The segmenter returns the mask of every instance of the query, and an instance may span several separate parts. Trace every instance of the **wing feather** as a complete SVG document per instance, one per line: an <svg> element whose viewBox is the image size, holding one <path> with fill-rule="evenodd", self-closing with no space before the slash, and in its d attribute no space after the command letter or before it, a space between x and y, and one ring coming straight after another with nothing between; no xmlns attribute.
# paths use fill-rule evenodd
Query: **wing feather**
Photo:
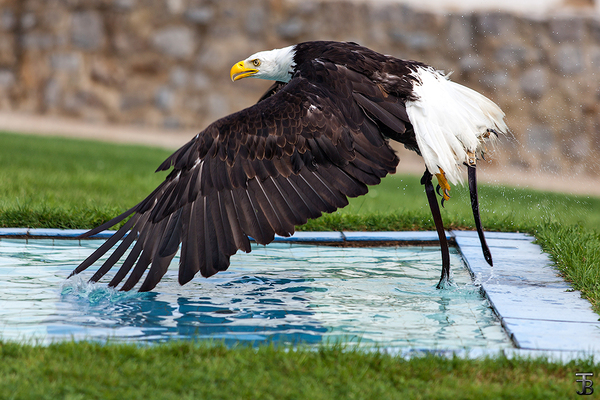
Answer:
<svg viewBox="0 0 600 400"><path fill-rule="evenodd" d="M233 196L233 193L229 191L218 193L218 200L220 205L224 207L227 218L228 225L231 229L236 249L234 249L228 254L234 254L237 248L248 253L251 251L250 242L248 237L245 233L240 223L241 218Z"/></svg>
<svg viewBox="0 0 600 400"><path fill-rule="evenodd" d="M89 280L91 282L96 282L104 276L114 265L123 255L133 242L136 238L135 234L131 233L125 237L120 244L103 264Z"/></svg>
<svg viewBox="0 0 600 400"><path fill-rule="evenodd" d="M369 113L375 118L388 127L397 133L404 133L406 129L404 122L396 117L390 113L384 108L378 104L368 99L364 96L359 93L354 93L353 95L355 100L359 104Z"/></svg>
<svg viewBox="0 0 600 400"><path fill-rule="evenodd" d="M143 249L144 242L140 237L138 239L130 252L126 258L124 262L115 275L111 280L108 285L110 287L115 287L122 281L138 259L139 256Z"/></svg>
<svg viewBox="0 0 600 400"><path fill-rule="evenodd" d="M81 272L97 261L101 257L121 239L135 223L135 221L140 218L136 215L127 222L114 234L85 260L71 273L69 277ZM116 220L120 223L120 219L118 217L108 222ZM91 234L87 236L94 235Z"/></svg>
<svg viewBox="0 0 600 400"><path fill-rule="evenodd" d="M180 260L180 264L178 281L182 285L190 281L201 268L200 261L201 254L199 251L199 245L203 240L204 231L199 231L197 225L197 220L195 216L196 211L199 206L198 202L193 202L186 206L184 213L187 217L184 221L183 228L182 246Z"/></svg>

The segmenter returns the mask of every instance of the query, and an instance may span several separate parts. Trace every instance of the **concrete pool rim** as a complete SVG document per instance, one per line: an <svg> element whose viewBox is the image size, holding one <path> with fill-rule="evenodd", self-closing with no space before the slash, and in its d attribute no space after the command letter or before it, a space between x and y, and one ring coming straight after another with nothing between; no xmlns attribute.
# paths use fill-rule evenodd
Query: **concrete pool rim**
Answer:
<svg viewBox="0 0 600 400"><path fill-rule="evenodd" d="M534 241L532 236L522 233L500 232L486 232L486 237L494 258L494 268L490 267L483 258L476 231L447 231L446 235L452 245L457 247L471 274L515 345L516 349L465 349L461 356L476 357L488 354L493 355L501 352L508 355L542 355L565 360L600 355L600 316L593 311L589 302L560 277L551 260ZM297 232L289 238L276 236L275 242L322 244L347 246L406 245L435 245L439 242L435 231L365 232L334 232ZM74 239L87 230L0 228L0 238L23 239ZM92 238L105 239L111 236L115 231L104 231Z"/></svg>

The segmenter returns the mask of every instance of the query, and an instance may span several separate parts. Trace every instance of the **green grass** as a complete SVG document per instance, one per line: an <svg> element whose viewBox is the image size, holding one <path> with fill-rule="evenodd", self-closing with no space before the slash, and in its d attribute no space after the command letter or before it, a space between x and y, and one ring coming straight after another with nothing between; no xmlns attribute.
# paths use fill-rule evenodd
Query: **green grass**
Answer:
<svg viewBox="0 0 600 400"><path fill-rule="evenodd" d="M0 219L0 226L13 227L90 228L133 206L153 190L165 177L167 173L152 173L171 152L162 149L134 146L122 146L98 142L46 137L26 136L0 133Z"/></svg>
<svg viewBox="0 0 600 400"><path fill-rule="evenodd" d="M588 361L558 363L540 359L509 360L505 358L470 360L429 356L408 361L379 353L370 353L333 347L317 351L280 349L271 347L230 349L217 345L173 343L148 347L116 344L70 343L41 346L0 341L0 399L85 398L278 398L386 398L461 399L490 398L523 399L576 397L575 372L590 371L597 373L599 364ZM152 148L0 133L0 227L37 227L90 228L131 207L156 187L166 174L151 173L171 152ZM480 185L480 197L483 223L488 230L530 232L555 261L562 274L591 301L596 311L600 311L600 236L596 230L600 223L600 199L486 185ZM311 221L299 230L405 230L434 229L419 177L392 176L344 209ZM442 211L447 229L473 229L473 224L466 187L454 187L451 200Z"/></svg>
<svg viewBox="0 0 600 400"><path fill-rule="evenodd" d="M59 138L28 136L0 133L0 227L43 227L90 228L139 202L163 180L167 173L152 173L171 152L161 149ZM554 222L568 225L579 224L588 230L600 226L600 199L581 196L573 196L497 186L480 185L481 215L487 230L532 231L541 225ZM352 200L346 208L312 221L299 229L314 230L348 229L363 230L434 229L426 199L418 177L401 175L385 178L380 185L371 188L367 195ZM452 189L452 198L441 212L448 229L473 229L467 187L457 186Z"/></svg>
<svg viewBox="0 0 600 400"><path fill-rule="evenodd" d="M216 344L185 342L173 342L157 346L140 346L129 344L66 343L47 346L23 345L12 343L0 343L0 391L3 399L308 399L471 399L492 398L515 399L545 399L574 398L578 389L575 372L597 372L599 364L591 359L560 363L541 358L535 359L498 357L469 360L456 357L447 358L429 355L408 360L380 352L366 352L335 346L324 347L316 351L265 346L255 349L249 347L229 348Z"/></svg>
<svg viewBox="0 0 600 400"><path fill-rule="evenodd" d="M479 189L481 217L486 230L535 232L539 227L548 224L577 225L591 231L600 225L600 199L586 196L567 195L520 188L513 188L480 184ZM369 193L365 196L351 200L349 206L335 213L326 215L305 225L302 229L311 230L345 229L352 230L410 230L435 229L420 178L412 176L394 175L384 179L381 184L370 189ZM467 186L458 185L451 190L451 198L442 210L442 215L446 229L474 229L474 225Z"/></svg>

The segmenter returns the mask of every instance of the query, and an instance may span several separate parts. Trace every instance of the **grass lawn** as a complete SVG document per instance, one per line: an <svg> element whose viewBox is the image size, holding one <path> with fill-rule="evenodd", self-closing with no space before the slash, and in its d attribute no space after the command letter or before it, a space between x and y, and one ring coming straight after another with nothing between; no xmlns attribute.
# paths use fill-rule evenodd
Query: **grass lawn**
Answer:
<svg viewBox="0 0 600 400"><path fill-rule="evenodd" d="M173 342L158 346L141 346L126 344L71 343L67 342L43 347L27 346L11 343L0 344L0 395L4 399L285 399L430 399L562 399L575 398L581 384L575 382L575 372L598 371L599 364L587 359L565 363L550 362L544 359L509 359L501 357L470 360L432 356L415 357L409 360L379 352L366 352L332 346L315 351L304 349L282 349L266 346L255 349L248 347L229 349L224 346L189 342Z"/></svg>
<svg viewBox="0 0 600 400"><path fill-rule="evenodd" d="M319 352L270 348L248 349L228 349L220 346L179 343L147 347L132 345L102 345L86 343L65 343L45 347L0 341L0 398L342 398L534 398L563 398L576 396L575 372L599 372L597 361L582 361L565 364L538 359L513 361L501 358L470 361L429 356L408 361L383 354L324 348ZM0 133L0 227L21 227L91 228L134 205L149 193L167 175L151 173L171 152L159 149L75 140ZM591 301L596 311L600 311L600 236L597 231L600 221L600 199L481 184L480 195L482 219L486 230L530 232L555 260L562 274ZM433 230L428 205L418 177L397 175L389 177L363 197L354 200L344 209L309 222L301 230ZM473 229L467 188L456 187L442 212L447 229Z"/></svg>

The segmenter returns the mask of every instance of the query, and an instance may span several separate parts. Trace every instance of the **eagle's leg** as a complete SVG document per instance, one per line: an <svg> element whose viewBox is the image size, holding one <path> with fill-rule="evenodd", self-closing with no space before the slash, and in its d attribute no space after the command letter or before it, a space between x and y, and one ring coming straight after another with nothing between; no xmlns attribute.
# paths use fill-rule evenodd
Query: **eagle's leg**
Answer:
<svg viewBox="0 0 600 400"><path fill-rule="evenodd" d="M480 216L478 198L476 175L476 166L475 157L469 157L469 164L467 164L468 174L468 181L470 193L471 205L476 227L480 241L484 257L490 266L493 266L493 263L491 253L486 241L482 227Z"/></svg>
<svg viewBox="0 0 600 400"><path fill-rule="evenodd" d="M449 282L450 268L450 260L448 244L439 207L437 201L432 181L432 174L426 170L421 180L421 184L425 186L426 193L438 235L441 249L442 261L442 271L440 280L437 286L438 289L445 288Z"/></svg>

